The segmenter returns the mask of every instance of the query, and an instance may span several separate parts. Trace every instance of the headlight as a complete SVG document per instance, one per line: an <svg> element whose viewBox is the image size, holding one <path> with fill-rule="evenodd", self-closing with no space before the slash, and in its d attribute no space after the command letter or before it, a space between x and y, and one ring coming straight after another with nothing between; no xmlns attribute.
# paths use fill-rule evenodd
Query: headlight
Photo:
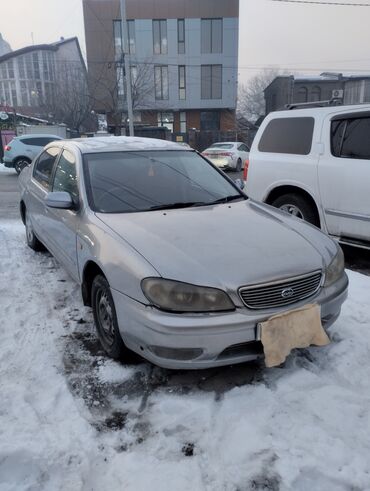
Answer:
<svg viewBox="0 0 370 491"><path fill-rule="evenodd" d="M200 287L195 285L159 278L147 278L142 281L141 285L143 292L150 302L157 307L164 310L178 312L211 312L233 310L236 308L227 294L221 290L207 287Z"/></svg>
<svg viewBox="0 0 370 491"><path fill-rule="evenodd" d="M338 251L336 255L326 270L326 274L324 286L325 287L329 286L339 279L342 275L344 270L344 255L342 249L338 246Z"/></svg>

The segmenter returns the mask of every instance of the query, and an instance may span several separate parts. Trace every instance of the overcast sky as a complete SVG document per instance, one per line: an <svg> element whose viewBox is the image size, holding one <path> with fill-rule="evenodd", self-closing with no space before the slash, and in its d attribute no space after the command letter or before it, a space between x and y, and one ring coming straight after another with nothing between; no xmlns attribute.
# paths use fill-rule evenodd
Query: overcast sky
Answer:
<svg viewBox="0 0 370 491"><path fill-rule="evenodd" d="M275 66L286 70L313 75L328 70L342 71L348 69L353 72L370 73L370 0L338 0L347 3L368 3L369 7L311 5L279 2L268 0L240 0L239 81L244 82L264 67ZM0 0L0 31L5 39L16 49L32 44L32 33L35 44L53 42L63 37L79 36L82 49L85 53L82 7L82 0Z"/></svg>

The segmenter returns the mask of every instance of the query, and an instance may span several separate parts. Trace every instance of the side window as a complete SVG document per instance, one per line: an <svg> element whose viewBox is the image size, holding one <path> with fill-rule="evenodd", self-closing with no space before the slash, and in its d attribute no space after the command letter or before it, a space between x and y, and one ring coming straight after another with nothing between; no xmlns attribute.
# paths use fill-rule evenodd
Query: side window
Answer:
<svg viewBox="0 0 370 491"><path fill-rule="evenodd" d="M343 142L344 132L347 124L347 120L335 120L337 121L332 121L331 126L331 151L333 156L340 157L341 155L341 151Z"/></svg>
<svg viewBox="0 0 370 491"><path fill-rule="evenodd" d="M28 145L38 146L42 147L45 146L53 141L55 141L55 138L49 137L37 137L33 138L24 138L21 140L23 144Z"/></svg>
<svg viewBox="0 0 370 491"><path fill-rule="evenodd" d="M238 148L239 151L247 152L249 151L247 146L245 144L241 144Z"/></svg>
<svg viewBox="0 0 370 491"><path fill-rule="evenodd" d="M52 147L41 153L39 157L35 163L33 171L33 175L34 179L40 183L44 187L48 190L50 189L50 181L55 161L60 151L60 149L56 147Z"/></svg>
<svg viewBox="0 0 370 491"><path fill-rule="evenodd" d="M263 152L289 154L302 155L308 155L311 150L314 125L314 118L310 117L289 117L287 118L277 118L270 121L267 125L263 133L258 146L259 151Z"/></svg>
<svg viewBox="0 0 370 491"><path fill-rule="evenodd" d="M72 197L76 200L78 199L78 191L76 169L76 160L73 154L68 150L64 150L58 162L55 173L54 178L53 187L53 191L64 191L70 193Z"/></svg>
<svg viewBox="0 0 370 491"><path fill-rule="evenodd" d="M333 155L342 158L346 158L370 160L370 117L365 117L363 118L353 118L345 120L333 121L331 125L331 146Z"/></svg>

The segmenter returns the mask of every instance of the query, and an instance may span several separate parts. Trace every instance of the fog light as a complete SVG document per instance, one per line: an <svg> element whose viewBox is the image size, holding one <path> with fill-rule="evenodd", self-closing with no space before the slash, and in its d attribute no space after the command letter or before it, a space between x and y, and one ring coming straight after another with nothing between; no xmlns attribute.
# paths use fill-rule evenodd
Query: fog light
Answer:
<svg viewBox="0 0 370 491"><path fill-rule="evenodd" d="M184 361L191 360L197 358L203 353L203 349L199 348L177 348L154 346L149 346L149 350L155 355L162 358L180 360Z"/></svg>

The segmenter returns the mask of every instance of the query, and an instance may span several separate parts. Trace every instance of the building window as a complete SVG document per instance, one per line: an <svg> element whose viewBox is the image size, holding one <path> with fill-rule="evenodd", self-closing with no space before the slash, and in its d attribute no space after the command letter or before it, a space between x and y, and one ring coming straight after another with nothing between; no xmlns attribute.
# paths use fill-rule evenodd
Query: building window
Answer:
<svg viewBox="0 0 370 491"><path fill-rule="evenodd" d="M222 99L222 65L201 65L201 99Z"/></svg>
<svg viewBox="0 0 370 491"><path fill-rule="evenodd" d="M201 53L222 53L222 19L201 19Z"/></svg>
<svg viewBox="0 0 370 491"><path fill-rule="evenodd" d="M321 99L321 88L318 86L314 86L312 89L311 93L311 97L310 100L314 102L322 100Z"/></svg>
<svg viewBox="0 0 370 491"><path fill-rule="evenodd" d="M177 23L178 29L178 54L184 54L185 52L185 20L183 19L178 19Z"/></svg>
<svg viewBox="0 0 370 491"><path fill-rule="evenodd" d="M155 66L155 98L158 100L165 100L169 98L168 79L168 66Z"/></svg>
<svg viewBox="0 0 370 491"><path fill-rule="evenodd" d="M185 66L183 65L178 67L178 71L179 91L179 99L181 100L185 100L186 98L186 77Z"/></svg>
<svg viewBox="0 0 370 491"><path fill-rule="evenodd" d="M2 79L6 79L8 78L7 75L7 68L6 63L2 63L0 66L0 74Z"/></svg>
<svg viewBox="0 0 370 491"><path fill-rule="evenodd" d="M8 77L11 79L14 79L14 71L13 60L11 60L7 62L8 73Z"/></svg>
<svg viewBox="0 0 370 491"><path fill-rule="evenodd" d="M33 64L34 78L40 80L40 71L39 62L38 53L33 53Z"/></svg>
<svg viewBox="0 0 370 491"><path fill-rule="evenodd" d="M297 95L297 102L299 103L303 103L307 102L308 98L308 91L306 87L302 87L298 90Z"/></svg>
<svg viewBox="0 0 370 491"><path fill-rule="evenodd" d="M18 65L19 75L21 79L26 79L25 74L24 57L19 57L18 60Z"/></svg>
<svg viewBox="0 0 370 491"><path fill-rule="evenodd" d="M117 89L119 98L123 97L124 95L126 98L126 85L124 81L123 72L122 66L117 66L116 70L117 84ZM137 81L138 72L137 71L137 66L130 66L131 80L132 94L134 98L135 92L135 85Z"/></svg>
<svg viewBox="0 0 370 491"><path fill-rule="evenodd" d="M17 94L15 81L14 80L10 82L11 86L12 102L12 106L15 107L18 105Z"/></svg>
<svg viewBox="0 0 370 491"><path fill-rule="evenodd" d="M182 113L181 111L179 115L180 121L180 133L186 133L186 112L184 111Z"/></svg>
<svg viewBox="0 0 370 491"><path fill-rule="evenodd" d="M167 54L167 49L168 51L167 44L168 46L167 39L167 20L153 20L153 50L154 54Z"/></svg>
<svg viewBox="0 0 370 491"><path fill-rule="evenodd" d="M158 126L161 126L166 127L172 132L173 132L173 128L174 116L172 112L158 112Z"/></svg>
<svg viewBox="0 0 370 491"><path fill-rule="evenodd" d="M26 81L21 81L20 84L21 92L22 106L28 106L29 104L28 92L27 85Z"/></svg>
<svg viewBox="0 0 370 491"><path fill-rule="evenodd" d="M207 131L215 130L219 130L220 128L220 112L218 111L202 111L200 114L200 129L203 130L209 130Z"/></svg>
<svg viewBox="0 0 370 491"><path fill-rule="evenodd" d="M116 59L120 59L122 54L122 29L121 20L113 20L114 37L115 55ZM128 54L135 54L136 49L135 34L135 20L128 20L127 23L128 47Z"/></svg>

